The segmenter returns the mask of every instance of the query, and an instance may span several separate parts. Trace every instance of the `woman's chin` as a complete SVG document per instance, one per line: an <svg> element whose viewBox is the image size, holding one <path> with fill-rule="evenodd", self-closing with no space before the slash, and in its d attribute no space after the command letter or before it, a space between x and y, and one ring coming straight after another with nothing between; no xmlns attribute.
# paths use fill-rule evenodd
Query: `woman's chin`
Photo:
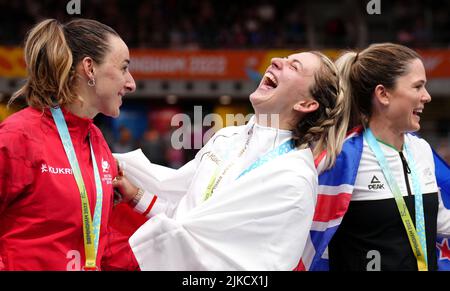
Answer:
<svg viewBox="0 0 450 291"><path fill-rule="evenodd" d="M409 132L416 132L420 130L420 125L418 124L414 126L413 126L411 131Z"/></svg>
<svg viewBox="0 0 450 291"><path fill-rule="evenodd" d="M102 112L104 115L110 117L115 118L119 117L120 113L120 109L118 107L117 109L111 110L107 112Z"/></svg>
<svg viewBox="0 0 450 291"><path fill-rule="evenodd" d="M416 123L417 124L412 124L406 128L407 129L403 131L405 132L410 132L410 133L419 131L421 127L420 128L420 124Z"/></svg>
<svg viewBox="0 0 450 291"><path fill-rule="evenodd" d="M258 90L257 90L250 95L250 102L252 103L253 107L258 106L265 103L272 98L272 95L270 94L266 94L270 92L258 92Z"/></svg>

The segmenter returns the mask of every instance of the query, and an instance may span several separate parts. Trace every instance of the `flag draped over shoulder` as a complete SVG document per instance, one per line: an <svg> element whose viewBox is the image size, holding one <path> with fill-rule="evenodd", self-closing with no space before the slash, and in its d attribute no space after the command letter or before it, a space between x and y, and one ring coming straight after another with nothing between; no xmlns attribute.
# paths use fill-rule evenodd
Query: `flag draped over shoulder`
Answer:
<svg viewBox="0 0 450 291"><path fill-rule="evenodd" d="M319 184L317 202L313 222L308 240L302 257L296 270L323 271L329 270L327 247L340 224L348 208L353 190L363 149L363 142L362 127L357 127L348 134L342 150L338 156L335 165L330 169L325 171L319 175ZM435 165L435 173L437 182L440 189L442 199L446 208L450 210L450 168L433 149L433 154ZM450 251L449 246L450 242L445 238L438 238L436 246L439 270L450 270ZM322 161L323 155L316 163L319 174Z"/></svg>
<svg viewBox="0 0 450 291"><path fill-rule="evenodd" d="M435 166L435 170L437 182L439 187L440 187L441 197L443 201L444 205L447 209L450 209L450 169L449 165L433 150L433 155Z"/></svg>
<svg viewBox="0 0 450 291"><path fill-rule="evenodd" d="M450 168L448 164L433 150L433 155L435 166L436 179L441 193L441 197L445 208L450 209ZM438 266L438 270L450 271L450 251L449 242L447 237L437 237L437 252Z"/></svg>

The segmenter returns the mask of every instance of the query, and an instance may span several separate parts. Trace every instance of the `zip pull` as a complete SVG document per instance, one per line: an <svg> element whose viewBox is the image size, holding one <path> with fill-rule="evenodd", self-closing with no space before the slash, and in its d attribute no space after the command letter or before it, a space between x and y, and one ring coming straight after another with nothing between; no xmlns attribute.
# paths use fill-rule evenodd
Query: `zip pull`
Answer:
<svg viewBox="0 0 450 291"><path fill-rule="evenodd" d="M405 158L402 152L399 152L404 168L406 168L406 172L409 174L411 174L411 171Z"/></svg>
<svg viewBox="0 0 450 291"><path fill-rule="evenodd" d="M411 196L412 194L409 182L408 175L409 173L410 175L411 171L405 158L402 152L400 150L399 154L401 158L404 175L405 180L408 194L408 196Z"/></svg>

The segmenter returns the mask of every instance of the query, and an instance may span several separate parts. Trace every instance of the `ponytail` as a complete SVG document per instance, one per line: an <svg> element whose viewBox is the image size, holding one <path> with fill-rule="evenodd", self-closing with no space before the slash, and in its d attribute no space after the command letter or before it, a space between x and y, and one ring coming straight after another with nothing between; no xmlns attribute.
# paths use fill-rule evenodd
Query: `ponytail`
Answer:
<svg viewBox="0 0 450 291"><path fill-rule="evenodd" d="M72 54L65 37L63 27L57 20L49 19L41 22L34 27L28 34L26 39L24 51L28 77L26 83L16 92L13 95L9 102L10 105L16 98L22 95L26 97L28 105L39 109L43 109L52 106L55 98L60 105L63 104L71 103L78 98L71 89L74 77L74 69L71 70L72 64Z"/></svg>
<svg viewBox="0 0 450 291"><path fill-rule="evenodd" d="M76 91L76 66L86 57L90 57L96 64L103 64L106 55L110 50L108 37L119 35L110 27L97 21L88 19L75 19L62 26L56 19L48 19L41 22L29 31L25 43L25 60L27 68L27 80L24 86L14 93L8 104L10 104L17 98L22 95L26 97L28 105L42 110L57 104L61 106L73 103L78 100L83 101Z"/></svg>
<svg viewBox="0 0 450 291"><path fill-rule="evenodd" d="M381 85L389 89L393 89L399 77L405 75L408 69L408 64L415 59L420 59L420 56L414 51L404 46L391 43L381 43L379 44L374 44L359 53L353 52L347 52L338 58L335 63L340 75L340 82L346 109L345 110L348 119L347 130L360 125L367 126L372 113L372 99L376 86Z"/></svg>
<svg viewBox="0 0 450 291"><path fill-rule="evenodd" d="M352 89L352 70L353 66L358 59L360 53L352 52L346 52L337 59L335 63L340 76L341 97L343 106L343 113L344 115L342 124L339 125L340 129L346 132L355 126L363 124L368 120L362 117L359 113L356 102L357 100L354 96ZM369 116L371 112L365 112L365 115Z"/></svg>

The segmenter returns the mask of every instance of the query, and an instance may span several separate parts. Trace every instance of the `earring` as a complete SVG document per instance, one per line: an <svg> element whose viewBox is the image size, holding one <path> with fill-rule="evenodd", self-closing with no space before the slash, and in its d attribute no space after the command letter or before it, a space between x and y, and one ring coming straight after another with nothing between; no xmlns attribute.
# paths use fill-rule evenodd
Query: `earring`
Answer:
<svg viewBox="0 0 450 291"><path fill-rule="evenodd" d="M94 87L96 83L95 84L95 79L93 78L91 79L86 83L91 87Z"/></svg>

